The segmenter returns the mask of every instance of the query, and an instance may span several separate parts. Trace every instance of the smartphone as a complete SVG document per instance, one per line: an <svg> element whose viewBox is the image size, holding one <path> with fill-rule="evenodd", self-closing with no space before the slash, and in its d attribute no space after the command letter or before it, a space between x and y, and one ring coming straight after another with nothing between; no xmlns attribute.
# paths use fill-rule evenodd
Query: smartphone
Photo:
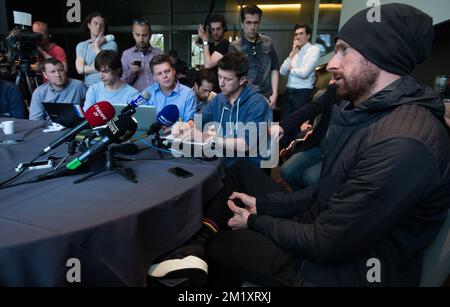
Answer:
<svg viewBox="0 0 450 307"><path fill-rule="evenodd" d="M140 61L133 61L132 64L134 65L141 66L142 62Z"/></svg>
<svg viewBox="0 0 450 307"><path fill-rule="evenodd" d="M192 176L194 175L190 172L182 168L178 167L176 167L168 169L168 172L180 178L187 178Z"/></svg>

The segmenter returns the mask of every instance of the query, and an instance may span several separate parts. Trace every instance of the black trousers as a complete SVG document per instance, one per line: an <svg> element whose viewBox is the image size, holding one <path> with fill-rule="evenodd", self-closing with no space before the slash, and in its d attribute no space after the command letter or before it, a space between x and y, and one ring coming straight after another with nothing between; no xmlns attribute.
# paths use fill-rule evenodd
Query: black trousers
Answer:
<svg viewBox="0 0 450 307"><path fill-rule="evenodd" d="M283 190L259 169L249 162L239 161L226 170L227 176L224 182L224 188L210 204L205 213L205 217L210 218L220 225L221 229L216 237L210 241L207 247L207 259L209 266L211 286L240 286L243 281L248 281L261 286L291 286L295 284L302 261L299 257L288 251L282 249L276 245L269 239L258 233L247 229L232 231L226 226L227 221L233 216L226 203L232 192L241 192L257 197L270 193L280 192Z"/></svg>
<svg viewBox="0 0 450 307"><path fill-rule="evenodd" d="M285 94L283 106L282 119L289 117L292 113L300 108L311 100L312 89L293 89L287 88Z"/></svg>

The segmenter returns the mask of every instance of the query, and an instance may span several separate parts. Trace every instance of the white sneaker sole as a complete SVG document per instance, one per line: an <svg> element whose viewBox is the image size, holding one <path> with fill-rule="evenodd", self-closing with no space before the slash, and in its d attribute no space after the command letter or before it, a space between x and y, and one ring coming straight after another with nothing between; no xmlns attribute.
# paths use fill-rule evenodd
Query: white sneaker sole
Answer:
<svg viewBox="0 0 450 307"><path fill-rule="evenodd" d="M198 257L190 255L182 259L175 259L167 260L157 264L152 265L148 271L148 275L158 278L163 277L168 274L168 273L185 269L198 269L202 270L206 273L208 273L208 265L205 261Z"/></svg>

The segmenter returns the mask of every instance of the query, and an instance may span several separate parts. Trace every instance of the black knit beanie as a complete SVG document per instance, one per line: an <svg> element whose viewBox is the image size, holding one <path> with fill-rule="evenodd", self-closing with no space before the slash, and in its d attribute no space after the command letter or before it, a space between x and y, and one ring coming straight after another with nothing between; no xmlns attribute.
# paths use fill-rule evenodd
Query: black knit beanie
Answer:
<svg viewBox="0 0 450 307"><path fill-rule="evenodd" d="M419 10L409 5L395 3L380 6L381 14L380 22L369 22L367 16L368 12L371 8L366 9L353 16L342 28L337 35L335 39L342 39L354 48L370 61L375 64L380 68L384 70L401 76L409 74L415 67L426 59L430 53L433 41L433 22L431 17Z"/></svg>

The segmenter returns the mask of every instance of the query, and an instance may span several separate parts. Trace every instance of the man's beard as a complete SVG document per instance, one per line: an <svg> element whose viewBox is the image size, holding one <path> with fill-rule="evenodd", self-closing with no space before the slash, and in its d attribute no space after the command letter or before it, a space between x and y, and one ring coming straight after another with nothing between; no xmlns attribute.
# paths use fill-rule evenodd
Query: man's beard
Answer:
<svg viewBox="0 0 450 307"><path fill-rule="evenodd" d="M144 45L138 44L137 45L137 49L140 51L148 51L150 47L150 44L149 43Z"/></svg>
<svg viewBox="0 0 450 307"><path fill-rule="evenodd" d="M380 69L366 59L362 59L360 63L359 69L356 73L352 73L350 77L341 76L344 82L342 86L337 89L337 95L341 98L351 102L361 102L368 98L375 86L380 74Z"/></svg>

